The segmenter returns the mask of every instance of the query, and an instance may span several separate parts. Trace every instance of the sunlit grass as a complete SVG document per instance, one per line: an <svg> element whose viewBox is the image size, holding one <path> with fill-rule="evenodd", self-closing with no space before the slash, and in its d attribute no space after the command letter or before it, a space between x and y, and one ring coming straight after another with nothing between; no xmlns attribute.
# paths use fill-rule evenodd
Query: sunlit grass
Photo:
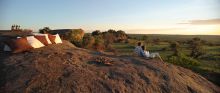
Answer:
<svg viewBox="0 0 220 93"><path fill-rule="evenodd" d="M220 51L220 46L205 46L204 48L206 52L205 56L203 57L205 58L198 59L201 64L199 68L202 69L211 71L218 72L220 73L220 67L219 69L220 64L219 59L220 61L220 56L219 49ZM169 48L169 44L167 43L161 43L158 45L149 45L145 48L151 52L159 52L162 58L166 61L168 57L169 56L173 54L173 53ZM135 47L136 46L126 43L128 44L122 43L115 43L113 44L113 48L115 48L121 56L122 55L130 55L132 54ZM187 45L183 45L185 46L182 46L182 50L181 51L185 54L189 56L191 51L189 47ZM166 50L162 50L165 48L166 48Z"/></svg>

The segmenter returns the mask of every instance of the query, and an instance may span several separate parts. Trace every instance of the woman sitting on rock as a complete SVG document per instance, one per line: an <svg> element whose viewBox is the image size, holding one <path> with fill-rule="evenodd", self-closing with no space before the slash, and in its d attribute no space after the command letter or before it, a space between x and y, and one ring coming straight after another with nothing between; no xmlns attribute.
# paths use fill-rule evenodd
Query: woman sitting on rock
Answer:
<svg viewBox="0 0 220 93"><path fill-rule="evenodd" d="M141 56L144 57L149 58L153 58L157 57L162 61L163 61L160 55L159 54L159 53L154 52L156 53L150 53L149 51L145 50L145 46L141 46L142 50L141 51Z"/></svg>

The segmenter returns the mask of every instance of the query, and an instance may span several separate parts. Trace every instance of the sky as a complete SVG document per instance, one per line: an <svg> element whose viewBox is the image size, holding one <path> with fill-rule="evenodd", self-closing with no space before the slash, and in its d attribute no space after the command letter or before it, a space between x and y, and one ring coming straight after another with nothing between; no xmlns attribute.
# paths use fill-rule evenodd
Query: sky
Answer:
<svg viewBox="0 0 220 93"><path fill-rule="evenodd" d="M90 32L96 30L106 31L107 29L123 30L128 33L139 34L174 34L197 35L220 35L220 0L0 0L0 29L10 29L11 25L16 24L20 25L24 29L31 29L37 31L44 27L49 27L52 29L71 29L80 28L85 30L85 32Z"/></svg>

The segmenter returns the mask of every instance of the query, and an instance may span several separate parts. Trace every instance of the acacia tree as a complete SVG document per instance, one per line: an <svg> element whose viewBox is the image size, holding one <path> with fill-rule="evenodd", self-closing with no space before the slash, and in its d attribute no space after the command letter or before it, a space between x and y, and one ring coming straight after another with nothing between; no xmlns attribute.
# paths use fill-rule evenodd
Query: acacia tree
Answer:
<svg viewBox="0 0 220 93"><path fill-rule="evenodd" d="M117 42L119 42L127 40L128 38L127 34L123 31L122 30L118 30L115 34L116 34L115 37L116 35Z"/></svg>
<svg viewBox="0 0 220 93"><path fill-rule="evenodd" d="M181 48L179 43L175 41L176 42L171 43L170 46L170 47L174 53L172 53L174 54L168 57L168 62L178 65L185 67L192 67L200 65L200 64L197 60L187 56L183 53L181 52Z"/></svg>
<svg viewBox="0 0 220 93"><path fill-rule="evenodd" d="M127 40L128 36L127 35L124 31L120 30L116 31L112 29L108 29L110 30L104 32L100 32L100 30L97 30L92 32L92 36L96 37L95 38L95 45L96 49L103 49L103 47L104 45L104 49L105 48L111 49L112 48L111 45L113 42L119 42ZM97 40L100 39L102 40ZM102 43L103 45L101 45Z"/></svg>
<svg viewBox="0 0 220 93"><path fill-rule="evenodd" d="M96 30L92 32L92 36L96 36L101 35L101 31L100 30Z"/></svg>
<svg viewBox="0 0 220 93"><path fill-rule="evenodd" d="M106 32L116 34L116 31L112 29L110 29Z"/></svg>
<svg viewBox="0 0 220 93"><path fill-rule="evenodd" d="M180 50L180 44L177 42L172 42L170 45L171 50L174 52L173 56L181 56L181 50L180 52L181 48Z"/></svg>
<svg viewBox="0 0 220 93"><path fill-rule="evenodd" d="M193 38L190 45L192 46L190 46L192 50L190 55L192 56L190 57L197 58L205 53L203 47L202 46L201 39L196 37L197 38Z"/></svg>

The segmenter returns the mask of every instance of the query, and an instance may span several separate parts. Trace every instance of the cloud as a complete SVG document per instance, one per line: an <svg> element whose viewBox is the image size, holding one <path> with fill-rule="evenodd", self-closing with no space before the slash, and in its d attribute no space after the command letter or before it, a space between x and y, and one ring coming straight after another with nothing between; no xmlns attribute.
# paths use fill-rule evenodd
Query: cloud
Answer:
<svg viewBox="0 0 220 93"><path fill-rule="evenodd" d="M216 18L218 19L214 19L200 20L191 20L185 23L177 23L180 24L186 24L199 25L213 25L220 24L220 18Z"/></svg>

